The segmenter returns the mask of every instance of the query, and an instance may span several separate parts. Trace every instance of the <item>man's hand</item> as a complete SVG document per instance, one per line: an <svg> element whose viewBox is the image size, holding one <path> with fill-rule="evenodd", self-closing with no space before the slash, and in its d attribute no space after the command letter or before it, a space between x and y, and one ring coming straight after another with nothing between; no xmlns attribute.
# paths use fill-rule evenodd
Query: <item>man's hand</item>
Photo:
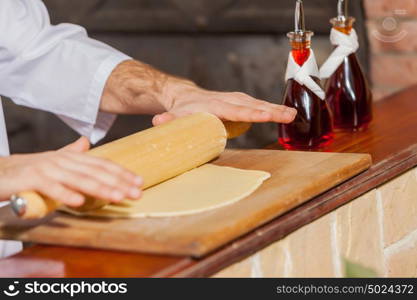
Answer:
<svg viewBox="0 0 417 300"><path fill-rule="evenodd" d="M125 198L138 199L142 192L138 189L142 184L142 179L134 174L107 160L94 157L83 153L89 149L89 141L84 137L58 151L45 152L37 154L15 155L0 158L0 200L8 200L11 195L26 191L35 191L70 206L81 206L85 200L83 194L91 196L111 202L119 202Z"/></svg>
<svg viewBox="0 0 417 300"><path fill-rule="evenodd" d="M162 102L167 112L155 116L153 120L154 126L182 116L197 112L208 112L213 114L224 120L248 122L267 122L288 123L294 120L296 113L295 109L280 105L274 104L254 98L246 94L238 92L217 92L205 90L191 83L187 84L179 80L175 83L171 83L172 87L172 92L168 91L166 97Z"/></svg>
<svg viewBox="0 0 417 300"><path fill-rule="evenodd" d="M133 60L129 60L122 63L115 68L108 80L102 96L101 107L102 111L125 114L154 114L153 124L157 125L182 116L198 112L209 112L224 120L248 122L267 122L288 123L294 120L296 113L295 109L271 103L257 99L243 93L233 92L215 92L202 89L190 81L174 77L161 72L146 64Z"/></svg>

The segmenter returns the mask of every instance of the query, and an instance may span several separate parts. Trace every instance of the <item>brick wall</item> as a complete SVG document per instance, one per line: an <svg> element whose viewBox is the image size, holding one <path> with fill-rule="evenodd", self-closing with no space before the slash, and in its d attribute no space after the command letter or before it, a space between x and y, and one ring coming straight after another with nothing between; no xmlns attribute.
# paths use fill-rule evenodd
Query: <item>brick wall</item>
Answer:
<svg viewBox="0 0 417 300"><path fill-rule="evenodd" d="M343 258L353 262L372 269L377 273L378 277L417 277L417 220L415 216L417 205L415 198L417 191L417 169L414 169L375 189L319 219L301 228L248 258L236 263L216 274L215 277L345 277Z"/></svg>
<svg viewBox="0 0 417 300"><path fill-rule="evenodd" d="M408 87L417 83L417 0L364 0L364 4L368 20L368 33L370 45L371 59L371 79L373 83L375 99L380 99L390 94Z"/></svg>

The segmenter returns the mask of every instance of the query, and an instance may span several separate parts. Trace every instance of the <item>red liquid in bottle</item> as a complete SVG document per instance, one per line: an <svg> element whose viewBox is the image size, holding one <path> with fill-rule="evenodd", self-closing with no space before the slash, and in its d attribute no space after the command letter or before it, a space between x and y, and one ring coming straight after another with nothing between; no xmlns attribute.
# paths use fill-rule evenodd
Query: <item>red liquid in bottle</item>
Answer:
<svg viewBox="0 0 417 300"><path fill-rule="evenodd" d="M333 140L332 123L330 114L326 102L322 100L310 90L306 87L301 85L293 79L289 79L285 87L284 99L282 104L291 107L296 108L298 112L294 121L289 124L278 124L279 138L279 142L284 148L294 150L310 150L322 147L328 144ZM292 55L297 63L302 66L309 56L311 50L303 48L304 49L292 49ZM319 85L319 78L313 78Z"/></svg>
<svg viewBox="0 0 417 300"><path fill-rule="evenodd" d="M344 59L344 61L330 78L326 81L326 100L332 112L333 116L334 127L338 129L356 131L366 129L372 118L372 95L363 72L355 54L352 54ZM352 27L336 28L338 30L346 34L350 33Z"/></svg>

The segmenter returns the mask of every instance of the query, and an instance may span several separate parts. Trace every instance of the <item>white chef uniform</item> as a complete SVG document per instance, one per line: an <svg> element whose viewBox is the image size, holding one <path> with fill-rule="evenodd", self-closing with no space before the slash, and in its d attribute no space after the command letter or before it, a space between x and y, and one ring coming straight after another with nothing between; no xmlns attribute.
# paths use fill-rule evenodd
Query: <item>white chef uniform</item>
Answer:
<svg viewBox="0 0 417 300"><path fill-rule="evenodd" d="M114 121L115 116L110 114L98 112L102 92L106 81L111 72L120 62L131 58L105 44L89 38L82 27L70 24L51 25L47 10L41 0L0 0L0 95L9 97L17 104L34 108L54 113L66 123L79 133L89 138L92 143L96 142L103 137ZM0 100L0 155L5 156L9 154L8 143L4 120L3 111ZM21 249L21 243L0 241L0 257L11 255Z"/></svg>

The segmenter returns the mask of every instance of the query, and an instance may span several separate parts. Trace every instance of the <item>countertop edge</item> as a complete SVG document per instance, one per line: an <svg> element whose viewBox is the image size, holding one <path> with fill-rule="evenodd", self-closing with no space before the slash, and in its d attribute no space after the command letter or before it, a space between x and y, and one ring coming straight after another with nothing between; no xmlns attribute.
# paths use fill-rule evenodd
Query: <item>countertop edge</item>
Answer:
<svg viewBox="0 0 417 300"><path fill-rule="evenodd" d="M411 169L417 165L417 144L398 153L394 156L388 159L371 166L372 167L349 180L326 192L316 197L304 204L267 223L246 235L228 244L215 252L200 259L195 259L193 263L175 274L171 274L170 277L208 277L266 247L274 242L278 241L299 228L308 224L331 212L341 206L349 202Z"/></svg>

